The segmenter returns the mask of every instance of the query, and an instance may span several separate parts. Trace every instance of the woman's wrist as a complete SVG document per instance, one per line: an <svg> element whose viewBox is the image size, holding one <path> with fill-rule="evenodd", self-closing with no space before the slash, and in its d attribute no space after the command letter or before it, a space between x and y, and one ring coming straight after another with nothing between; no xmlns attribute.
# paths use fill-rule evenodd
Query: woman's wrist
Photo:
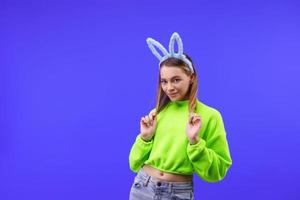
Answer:
<svg viewBox="0 0 300 200"><path fill-rule="evenodd" d="M199 141L199 137L194 138L190 139L190 144L193 145L198 143Z"/></svg>
<svg viewBox="0 0 300 200"><path fill-rule="evenodd" d="M147 142L151 141L152 137L150 138L146 138L141 135L140 134L141 139L146 142Z"/></svg>

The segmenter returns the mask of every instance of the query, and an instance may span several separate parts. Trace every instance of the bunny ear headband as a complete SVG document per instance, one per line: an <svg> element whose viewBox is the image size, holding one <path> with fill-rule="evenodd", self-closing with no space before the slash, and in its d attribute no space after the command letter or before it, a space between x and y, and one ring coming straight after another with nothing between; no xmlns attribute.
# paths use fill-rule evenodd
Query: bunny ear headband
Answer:
<svg viewBox="0 0 300 200"><path fill-rule="evenodd" d="M187 64L189 66L191 73L195 73L194 72L192 65L192 64L183 53L183 44L181 39L178 33L176 32L174 32L171 37L170 39L169 46L169 52L157 41L151 38L147 38L147 42L148 46L154 55L158 58L160 62L159 65L168 58L173 57L177 58L181 60ZM178 48L178 52L176 53L174 49L175 41L177 42ZM164 55L160 55L158 51L157 51L155 47L157 47L163 54Z"/></svg>

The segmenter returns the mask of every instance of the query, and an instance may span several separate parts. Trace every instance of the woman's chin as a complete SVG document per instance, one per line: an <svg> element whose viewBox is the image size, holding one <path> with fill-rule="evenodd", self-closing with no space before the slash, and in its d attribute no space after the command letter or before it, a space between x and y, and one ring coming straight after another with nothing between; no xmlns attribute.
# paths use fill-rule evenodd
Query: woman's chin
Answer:
<svg viewBox="0 0 300 200"><path fill-rule="evenodd" d="M179 98L177 97L170 97L168 98L172 101L178 101Z"/></svg>

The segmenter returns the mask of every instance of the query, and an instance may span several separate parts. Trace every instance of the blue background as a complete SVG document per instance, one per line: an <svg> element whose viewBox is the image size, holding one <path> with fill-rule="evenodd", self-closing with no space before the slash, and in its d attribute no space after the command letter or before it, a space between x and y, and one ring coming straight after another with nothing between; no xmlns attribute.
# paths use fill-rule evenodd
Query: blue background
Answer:
<svg viewBox="0 0 300 200"><path fill-rule="evenodd" d="M153 37L167 47L172 32L177 31L183 39L185 52L192 57L199 75L199 99L222 112L233 163L224 180L215 184L207 183L195 175L195 199L299 199L300 162L299 158L300 132L299 114L300 30L300 2L295 0L279 1L238 0L162 1L12 1L2 0L0 4L0 167L0 199L6 200L17 199L70 199L74 200L89 199L128 199L130 189L135 173L130 170L128 161L129 151L139 131L139 120L155 106L155 101L158 73L158 61L146 46L146 37Z"/></svg>

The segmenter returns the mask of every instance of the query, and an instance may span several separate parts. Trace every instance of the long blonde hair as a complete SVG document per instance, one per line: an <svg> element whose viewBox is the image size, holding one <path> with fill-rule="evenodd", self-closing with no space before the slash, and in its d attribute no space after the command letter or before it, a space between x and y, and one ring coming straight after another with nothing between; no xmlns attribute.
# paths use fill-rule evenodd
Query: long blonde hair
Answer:
<svg viewBox="0 0 300 200"><path fill-rule="evenodd" d="M187 58L191 61L194 71L194 78L193 82L190 86L188 91L189 95L189 112L194 112L196 111L197 101L198 83L198 79L196 71L193 63L190 57L185 54ZM162 89L161 84L161 77L159 72L158 84L156 100L156 114L157 114L171 101L169 98ZM162 65L169 66L173 66L178 67L183 70L184 73L190 77L191 73L187 64L181 60L173 57L167 59L160 64L160 69Z"/></svg>

